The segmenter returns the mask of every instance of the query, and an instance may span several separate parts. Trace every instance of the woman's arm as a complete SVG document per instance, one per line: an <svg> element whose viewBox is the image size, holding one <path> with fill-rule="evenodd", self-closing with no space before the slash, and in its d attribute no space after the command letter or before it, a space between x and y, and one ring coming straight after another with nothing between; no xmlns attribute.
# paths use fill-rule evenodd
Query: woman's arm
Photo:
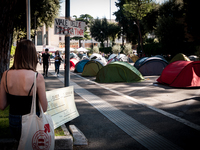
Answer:
<svg viewBox="0 0 200 150"><path fill-rule="evenodd" d="M48 105L48 103L46 97L46 93L45 86L44 77L39 73L38 72L37 83L37 90L39 101L42 107L44 112L46 112Z"/></svg>
<svg viewBox="0 0 200 150"><path fill-rule="evenodd" d="M6 93L5 88L6 87L5 82L5 76L6 72L4 72L1 80L0 87L0 109L3 110L8 106Z"/></svg>

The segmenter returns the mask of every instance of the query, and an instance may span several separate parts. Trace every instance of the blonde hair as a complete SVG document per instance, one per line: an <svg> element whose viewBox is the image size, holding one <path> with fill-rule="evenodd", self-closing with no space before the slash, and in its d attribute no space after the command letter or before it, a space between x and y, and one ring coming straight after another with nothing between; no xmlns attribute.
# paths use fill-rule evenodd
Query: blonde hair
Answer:
<svg viewBox="0 0 200 150"><path fill-rule="evenodd" d="M12 65L11 69L24 69L36 71L37 63L37 54L35 46L33 42L29 40L22 40L22 41L18 43L16 49L15 53L13 67Z"/></svg>

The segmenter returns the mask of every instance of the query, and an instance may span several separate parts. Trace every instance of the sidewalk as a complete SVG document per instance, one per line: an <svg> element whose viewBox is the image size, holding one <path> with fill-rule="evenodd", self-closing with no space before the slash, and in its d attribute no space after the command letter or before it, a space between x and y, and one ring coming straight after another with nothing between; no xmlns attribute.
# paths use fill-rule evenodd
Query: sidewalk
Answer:
<svg viewBox="0 0 200 150"><path fill-rule="evenodd" d="M165 149L200 149L198 141L200 138L200 119L199 121L200 104L199 89L180 89L156 84L155 81L158 77L144 77L147 79L144 82L130 83L100 84L93 82L94 78L83 78L77 74L70 72L70 85L74 86L74 96L77 108L80 116L70 122L65 124L67 128L71 125L77 126L86 137L89 144L86 146L74 146L73 150L124 150L141 149L139 150L154 149L162 150ZM44 78L47 91L64 87L63 78L64 72L63 67L61 64L60 77L58 77L50 73L49 76ZM50 67L49 72L54 72L54 66L53 63ZM42 66L38 66L38 72L42 74Z"/></svg>

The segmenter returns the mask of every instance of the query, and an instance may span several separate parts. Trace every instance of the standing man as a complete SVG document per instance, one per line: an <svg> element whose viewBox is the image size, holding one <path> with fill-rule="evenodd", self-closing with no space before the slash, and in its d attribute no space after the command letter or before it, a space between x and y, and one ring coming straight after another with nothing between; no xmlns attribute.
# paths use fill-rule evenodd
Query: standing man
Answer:
<svg viewBox="0 0 200 150"><path fill-rule="evenodd" d="M47 77L48 77L48 71L49 63L51 66L50 58L50 54L47 52L49 51L47 47L45 50L45 53L42 54L43 70L43 75Z"/></svg>

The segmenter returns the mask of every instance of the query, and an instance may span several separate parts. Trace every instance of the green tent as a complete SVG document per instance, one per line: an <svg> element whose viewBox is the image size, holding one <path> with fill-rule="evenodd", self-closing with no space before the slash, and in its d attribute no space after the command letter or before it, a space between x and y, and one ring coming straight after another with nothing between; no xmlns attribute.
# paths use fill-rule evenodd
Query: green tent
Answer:
<svg viewBox="0 0 200 150"><path fill-rule="evenodd" d="M96 76L100 69L103 68L103 63L102 65L101 60L99 60L93 59L95 60L90 60L90 61L86 63L83 69L82 76Z"/></svg>
<svg viewBox="0 0 200 150"><path fill-rule="evenodd" d="M186 61L190 61L190 59L185 55L181 53L177 53L179 54L175 55L169 63L173 63L172 62L181 60Z"/></svg>
<svg viewBox="0 0 200 150"><path fill-rule="evenodd" d="M133 66L126 62L117 61L108 64L101 69L98 73L96 77L96 81L101 83L105 83L122 82L134 82L139 81L144 79L140 72Z"/></svg>

